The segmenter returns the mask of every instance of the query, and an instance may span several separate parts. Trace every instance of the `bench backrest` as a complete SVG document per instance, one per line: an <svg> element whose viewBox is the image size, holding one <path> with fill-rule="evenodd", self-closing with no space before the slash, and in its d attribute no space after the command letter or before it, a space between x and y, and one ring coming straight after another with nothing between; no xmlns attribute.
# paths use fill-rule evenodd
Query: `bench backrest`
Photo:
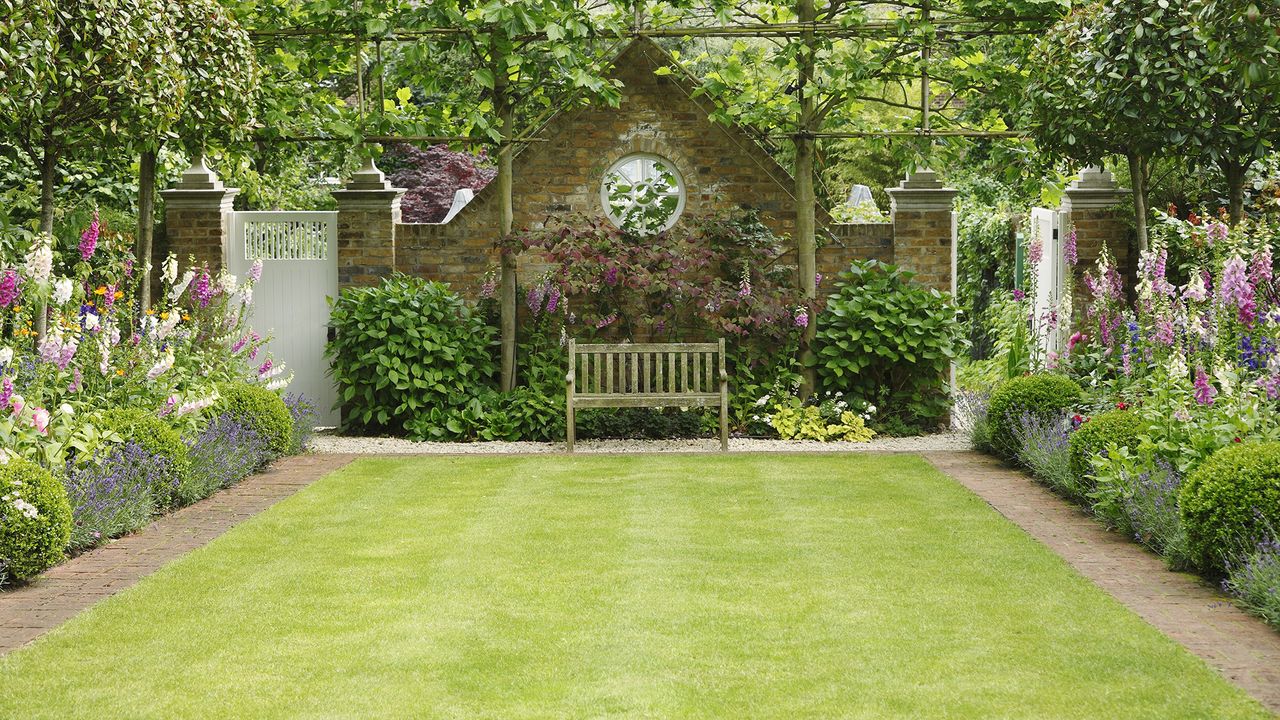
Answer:
<svg viewBox="0 0 1280 720"><path fill-rule="evenodd" d="M575 393L582 395L719 395L721 374L725 367L725 345L722 339L714 343L652 343L578 344L573 340L569 340L568 353L569 367L575 378Z"/></svg>

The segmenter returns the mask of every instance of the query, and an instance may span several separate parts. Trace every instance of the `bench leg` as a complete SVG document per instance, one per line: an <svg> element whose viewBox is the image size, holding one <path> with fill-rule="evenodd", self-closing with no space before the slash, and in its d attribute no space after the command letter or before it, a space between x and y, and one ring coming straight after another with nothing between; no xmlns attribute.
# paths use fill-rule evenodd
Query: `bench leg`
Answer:
<svg viewBox="0 0 1280 720"><path fill-rule="evenodd" d="M566 445L568 453L573 453L574 449L576 429L575 426L575 418L573 405L571 399L567 400L566 421Z"/></svg>
<svg viewBox="0 0 1280 720"><path fill-rule="evenodd" d="M721 448L722 452L728 452L728 431L727 427L728 417L728 411L727 390L722 387L721 395L720 418L720 432Z"/></svg>

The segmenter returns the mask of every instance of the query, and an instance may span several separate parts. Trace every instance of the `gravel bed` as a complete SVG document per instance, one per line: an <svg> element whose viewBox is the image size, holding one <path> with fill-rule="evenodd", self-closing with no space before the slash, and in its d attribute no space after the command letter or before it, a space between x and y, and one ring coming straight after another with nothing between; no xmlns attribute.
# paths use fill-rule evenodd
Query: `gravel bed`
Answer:
<svg viewBox="0 0 1280 720"><path fill-rule="evenodd" d="M366 454L532 454L564 453L564 443L520 442L416 442L401 438L377 437L351 437L324 433L316 436L311 445L312 451L320 453ZM972 448L967 435L955 432L900 438L879 438L867 443L797 441L745 438L730 438L730 452L860 452L911 453L968 450ZM583 440L576 444L575 453L690 453L719 451L719 441L714 439L690 440Z"/></svg>

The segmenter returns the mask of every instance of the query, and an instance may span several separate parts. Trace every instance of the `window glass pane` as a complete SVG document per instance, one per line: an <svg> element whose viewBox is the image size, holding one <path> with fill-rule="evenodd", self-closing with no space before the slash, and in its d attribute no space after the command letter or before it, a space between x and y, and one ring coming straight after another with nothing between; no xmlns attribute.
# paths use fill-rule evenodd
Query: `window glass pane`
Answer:
<svg viewBox="0 0 1280 720"><path fill-rule="evenodd" d="M619 160L606 174L602 185L601 196L606 214L613 223L622 229L641 235L656 233L669 228L677 221L684 205L684 191L680 177L673 164L664 158L648 155L632 155Z"/></svg>

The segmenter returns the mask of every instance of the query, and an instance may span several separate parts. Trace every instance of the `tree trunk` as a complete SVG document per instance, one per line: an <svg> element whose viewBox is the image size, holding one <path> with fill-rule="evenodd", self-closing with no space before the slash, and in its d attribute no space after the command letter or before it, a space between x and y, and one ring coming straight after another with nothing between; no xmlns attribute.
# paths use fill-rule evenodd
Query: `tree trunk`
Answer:
<svg viewBox="0 0 1280 720"><path fill-rule="evenodd" d="M139 308L143 313L151 307L151 262L153 251L155 182L157 153L153 150L145 150L140 154L139 167L138 225L135 246L135 254L139 274Z"/></svg>
<svg viewBox="0 0 1280 720"><path fill-rule="evenodd" d="M507 95L507 79L505 63L498 62L495 69L495 107L501 122L502 143L498 152L498 172L496 180L498 189L500 212L500 232L504 247L500 248L500 321L501 343L501 388L505 393L515 388L516 363L516 309L517 279L515 255L505 247L505 241L513 229L513 204L512 135L514 128L514 109L510 104Z"/></svg>
<svg viewBox="0 0 1280 720"><path fill-rule="evenodd" d="M1136 153L1132 153L1128 155L1135 210L1136 236L1136 248L1138 253L1145 253L1148 246L1148 220L1147 193L1148 161L1146 157ZM1130 257L1130 264L1135 268L1137 257Z"/></svg>
<svg viewBox="0 0 1280 720"><path fill-rule="evenodd" d="M1233 227L1241 222L1244 218L1244 188L1248 166L1228 159L1219 160L1219 166L1226 180L1228 187L1230 223Z"/></svg>
<svg viewBox="0 0 1280 720"><path fill-rule="evenodd" d="M41 183L39 233L51 241L53 233L54 209L54 191L57 157L51 138L51 132L47 131L41 162ZM37 340L43 340L47 330L47 298L42 298L36 310L35 325Z"/></svg>
<svg viewBox="0 0 1280 720"><path fill-rule="evenodd" d="M815 153L814 125L817 118L817 102L811 87L815 65L813 46L815 38L812 31L804 31L802 35L803 48L799 57L798 100L801 108L796 139L795 182L797 260L800 287L808 313L808 323L802 330L800 353L802 368L801 398L807 398L815 391L816 375L814 346L816 337L816 202L814 189ZM814 0L798 0L798 20L802 23L813 23L816 19Z"/></svg>

